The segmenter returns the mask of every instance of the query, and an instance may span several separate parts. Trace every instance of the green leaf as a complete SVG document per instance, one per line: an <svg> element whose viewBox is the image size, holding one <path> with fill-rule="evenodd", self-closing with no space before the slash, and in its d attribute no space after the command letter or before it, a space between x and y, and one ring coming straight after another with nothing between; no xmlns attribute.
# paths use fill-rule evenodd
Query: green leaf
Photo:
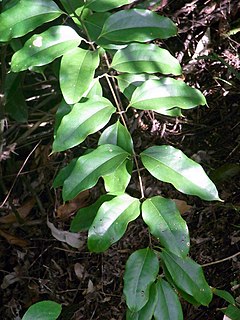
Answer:
<svg viewBox="0 0 240 320"><path fill-rule="evenodd" d="M189 109L199 105L205 105L206 103L205 98L200 91L187 85L183 81L170 78L163 78L158 80L148 80L137 88L134 92L131 99L130 104L132 107L143 110L152 110L157 112L162 113L166 110L176 107L184 109Z"/></svg>
<svg viewBox="0 0 240 320"><path fill-rule="evenodd" d="M221 290L214 288L212 289L213 293L214 294L222 298L226 301L229 302L229 303L234 305L235 304L235 300L233 296L228 292L224 290Z"/></svg>
<svg viewBox="0 0 240 320"><path fill-rule="evenodd" d="M133 142L131 136L129 132L126 127L122 125L119 120L118 121L104 130L98 142L98 145L109 144L117 145L129 153L133 154Z"/></svg>
<svg viewBox="0 0 240 320"><path fill-rule="evenodd" d="M210 177L214 182L214 183L218 184L225 181L229 181L240 173L240 165L235 163L226 163L211 172L210 173Z"/></svg>
<svg viewBox="0 0 240 320"><path fill-rule="evenodd" d="M136 0L106 0L102 1L96 0L87 0L85 6L97 12L103 12L117 8L127 4L130 4Z"/></svg>
<svg viewBox="0 0 240 320"><path fill-rule="evenodd" d="M66 11L70 14L74 12L79 8L83 6L84 2L85 1L79 0L70 0L72 1L66 0L60 0L61 3Z"/></svg>
<svg viewBox="0 0 240 320"><path fill-rule="evenodd" d="M75 166L78 159L79 158L74 158L69 164L60 170L60 171L54 180L53 185L54 188L59 188L57 187L63 186L65 180L69 177Z"/></svg>
<svg viewBox="0 0 240 320"><path fill-rule="evenodd" d="M64 201L66 201L74 198L77 194L94 186L97 182L100 177L109 174L115 170L120 164L124 162L129 155L126 151L117 146L108 144L100 146L95 150L90 153L83 156L79 157L71 173L68 178L64 181L63 188L63 197Z"/></svg>
<svg viewBox="0 0 240 320"><path fill-rule="evenodd" d="M152 79L158 79L158 77L154 75L142 74L130 74L124 73L126 74L121 74L117 76L116 77L119 87L121 91L126 97L130 102L133 93L137 87L138 87L147 80Z"/></svg>
<svg viewBox="0 0 240 320"><path fill-rule="evenodd" d="M210 288L205 279L201 266L188 257L182 258L179 257L174 254L167 251L164 249L160 255L168 271L177 287L184 291L189 295L193 296L194 299L203 305L207 305L211 302L212 298L212 292Z"/></svg>
<svg viewBox="0 0 240 320"><path fill-rule="evenodd" d="M103 93L101 84L100 83L98 78L94 78L92 82L90 84L88 90L84 93L83 97L92 98L96 96L101 97L102 97Z"/></svg>
<svg viewBox="0 0 240 320"><path fill-rule="evenodd" d="M183 320L183 315L181 305L180 303L177 295L169 284L165 280L161 279L159 279L156 284L157 294L158 299L157 297L156 307L154 313L154 319L157 320Z"/></svg>
<svg viewBox="0 0 240 320"><path fill-rule="evenodd" d="M189 158L181 151L171 146L164 145L162 146L154 146L147 149L141 153L141 159L146 169L156 178L162 181L173 184L176 189L183 193L197 196L204 200L210 201L215 200L221 201L218 195L217 189L213 183L208 177L203 169L200 165Z"/></svg>
<svg viewBox="0 0 240 320"><path fill-rule="evenodd" d="M33 5L33 0L21 0L16 4L9 9L0 14L0 41L4 42L9 41L13 38L16 38L24 35L33 30L37 27L60 16L63 13L53 1L47 0L35 1Z"/></svg>
<svg viewBox="0 0 240 320"><path fill-rule="evenodd" d="M57 132L57 131L59 127L64 116L66 116L72 109L72 107L67 104L64 100L62 100L59 105L55 116L54 134L55 137Z"/></svg>
<svg viewBox="0 0 240 320"><path fill-rule="evenodd" d="M132 161L128 160L126 160L126 161L118 166L111 174L105 175L103 176L105 188L106 191L111 193L114 194L124 193L131 179L132 167L133 166Z"/></svg>
<svg viewBox="0 0 240 320"><path fill-rule="evenodd" d="M70 231L73 232L78 232L88 230L92 224L94 220L101 205L106 202L112 200L115 196L111 194L105 194L107 195L102 195L96 202L91 205L90 206L79 209L76 215L71 222Z"/></svg>
<svg viewBox="0 0 240 320"><path fill-rule="evenodd" d="M225 311L224 309L224 314L228 316L231 320L239 320L240 318L240 309L237 307L233 305L229 305Z"/></svg>
<svg viewBox="0 0 240 320"><path fill-rule="evenodd" d="M158 73L167 74L180 75L182 71L179 63L177 59L172 56L167 50L160 48L154 44L150 44L132 43L125 48L118 50L114 56L112 62L111 67L120 72L135 73Z"/></svg>
<svg viewBox="0 0 240 320"><path fill-rule="evenodd" d="M184 219L183 220L180 213L178 210L174 201L157 196L152 198L145 200L142 205L142 214L144 222L149 226L151 232L160 242L165 248L179 256L183 257L187 255L189 251L190 242L188 230L187 225Z"/></svg>
<svg viewBox="0 0 240 320"><path fill-rule="evenodd" d="M84 20L84 24L88 32L88 35L91 40L92 41L96 41L101 33L103 26L108 17L111 15L109 12L104 12L100 13L94 13L91 15L87 16Z"/></svg>
<svg viewBox="0 0 240 320"><path fill-rule="evenodd" d="M128 223L136 219L140 214L140 203L138 199L131 197L126 194L117 196L108 202L103 203L100 207L94 220L89 230L88 237L88 247L90 251L95 252L102 252L108 249L111 245L119 240L124 234L127 228Z"/></svg>
<svg viewBox="0 0 240 320"><path fill-rule="evenodd" d="M74 105L72 109L67 115L63 117L61 122L57 130L55 140L53 144L53 151L56 152L62 151L77 145L84 141L88 135L96 132L105 126L108 122L111 116L115 111L115 109L109 100L105 98L95 96L94 98L90 98L83 102L78 103Z"/></svg>
<svg viewBox="0 0 240 320"><path fill-rule="evenodd" d="M60 73L59 79L60 83L60 87L65 100L69 104L73 104L78 102L88 88L93 79L95 71L99 64L99 56L97 51L94 52L89 50L85 50L77 47L71 51L64 54L61 60Z"/></svg>
<svg viewBox="0 0 240 320"><path fill-rule="evenodd" d="M152 320L152 318L154 314L154 309L155 311L158 296L157 295L157 291L155 283L153 283L150 288L149 296L149 300L141 310L137 312L133 312L128 309L127 312L126 320Z"/></svg>
<svg viewBox="0 0 240 320"><path fill-rule="evenodd" d="M124 275L124 287L123 291L126 298L126 302L128 307L132 312L136 312L143 308L149 300L149 293L151 284L155 281L157 275L159 270L159 264L158 259L154 252L149 248L136 250L129 258L126 264L126 267Z"/></svg>
<svg viewBox="0 0 240 320"><path fill-rule="evenodd" d="M145 42L153 40L157 38L165 39L170 37L176 35L177 29L174 23L170 19L166 17L160 16L156 13L149 10L137 9L131 9L129 10L122 10L118 12L111 15L106 21L103 27L103 29L99 38L106 38L110 40L115 41L122 43L133 42Z"/></svg>
<svg viewBox="0 0 240 320"><path fill-rule="evenodd" d="M22 320L56 320L60 314L62 309L61 305L53 301L42 301L37 303L36 303L29 307L29 308L22 318Z"/></svg>
<svg viewBox="0 0 240 320"><path fill-rule="evenodd" d="M25 44L23 48L18 51L13 55L11 63L11 68L13 72L19 72L27 69L34 66L41 66L47 64L51 62L58 57L77 47L81 42L82 38L74 31L74 29L68 26L61 25L59 26L54 26L50 28L46 31L40 34L36 34L31 37Z"/></svg>

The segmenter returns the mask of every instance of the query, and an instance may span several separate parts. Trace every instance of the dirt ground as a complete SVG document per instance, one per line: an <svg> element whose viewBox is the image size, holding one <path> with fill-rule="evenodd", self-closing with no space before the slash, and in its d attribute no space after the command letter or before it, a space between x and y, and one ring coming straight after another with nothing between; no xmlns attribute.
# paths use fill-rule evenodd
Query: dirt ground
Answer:
<svg viewBox="0 0 240 320"><path fill-rule="evenodd" d="M52 182L59 169L80 152L78 148L63 154L55 154L50 156L53 133L54 110L49 111L49 103L55 106L58 96L48 94L59 86L54 79L43 80L38 73L26 79L25 92L32 110L29 115L29 125L19 124L9 119L5 135L6 144L1 159L1 175L0 192L2 204L0 211L0 319L5 320L18 320L30 305L41 300L50 299L63 304L63 312L59 320L123 320L126 307L122 293L124 268L127 258L135 250L149 245L149 234L146 227L140 219L130 224L124 237L103 254L89 253L86 244L87 234L81 234L81 249L74 249L53 237L47 223L47 217L60 230L68 230L73 215L76 210L93 202L102 192L101 182L89 192L85 192L70 203L63 205L60 190L52 189ZM219 289L227 290L240 302L240 216L240 175L239 162L240 140L240 32L231 35L232 30L240 27L240 2L236 0L215 1L211 0L177 1L164 0L157 10L177 23L179 32L178 37L161 42L162 47L168 48L182 63L184 81L202 90L209 105L185 112L183 118L173 119L148 112L139 112L138 117L132 115L133 138L138 151L154 144L169 144L181 149L189 156L201 164L216 184L223 202L205 202L196 197L189 197L178 192L168 184L159 182L143 172L145 194L149 196L158 194L178 200L183 216L187 221L191 237L191 247L190 256L203 266L206 277L210 285ZM215 296L209 307L194 307L182 300L185 320L208 319L223 319L223 313L219 309L226 307L226 302ZM128 190L130 194L139 196L137 177L133 176ZM93 135L85 141L88 147L95 144L97 137ZM34 91L38 98L30 100Z"/></svg>

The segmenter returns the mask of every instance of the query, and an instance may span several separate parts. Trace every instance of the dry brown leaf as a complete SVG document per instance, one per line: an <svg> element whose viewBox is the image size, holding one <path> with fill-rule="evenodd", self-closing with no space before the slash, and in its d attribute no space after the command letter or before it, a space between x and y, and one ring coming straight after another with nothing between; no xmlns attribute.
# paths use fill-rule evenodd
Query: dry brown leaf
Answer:
<svg viewBox="0 0 240 320"><path fill-rule="evenodd" d="M29 245L29 242L28 241L21 238L15 236L7 232L2 230L1 228L0 231L0 236L1 236L6 239L9 244L13 245L17 245L21 247L25 247Z"/></svg>
<svg viewBox="0 0 240 320"><path fill-rule="evenodd" d="M22 219L24 219L28 216L36 202L35 198L32 198L30 199L24 203L21 207L17 209L17 211ZM0 223L4 224L8 224L13 223L17 221L16 215L12 212L4 216L0 217Z"/></svg>
<svg viewBox="0 0 240 320"><path fill-rule="evenodd" d="M75 263L74 267L74 271L76 275L79 280L83 280L84 278L85 270L84 266L79 263Z"/></svg>
<svg viewBox="0 0 240 320"><path fill-rule="evenodd" d="M61 219L66 219L70 217L72 213L81 208L86 206L88 203L88 202L90 195L90 191L88 190L81 192L78 196L71 200L69 202L62 205L57 208L57 217Z"/></svg>
<svg viewBox="0 0 240 320"><path fill-rule="evenodd" d="M181 214L182 215L183 215L193 207L189 205L185 202L185 201L177 199L173 199L173 200L175 203L178 209Z"/></svg>

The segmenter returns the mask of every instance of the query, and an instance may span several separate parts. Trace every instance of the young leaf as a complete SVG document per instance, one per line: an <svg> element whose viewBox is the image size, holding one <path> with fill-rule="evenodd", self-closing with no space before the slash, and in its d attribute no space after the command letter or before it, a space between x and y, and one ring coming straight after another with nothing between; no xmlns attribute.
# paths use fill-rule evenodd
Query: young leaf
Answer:
<svg viewBox="0 0 240 320"><path fill-rule="evenodd" d="M90 98L83 102L78 103L74 105L72 109L67 115L63 117L61 122L56 132L56 136L53 145L53 151L56 152L62 151L77 145L84 141L88 135L96 132L107 124L111 116L115 111L115 109L109 100L105 98L95 96L94 98Z"/></svg>
<svg viewBox="0 0 240 320"><path fill-rule="evenodd" d="M65 100L68 104L73 104L78 102L88 88L90 84L93 80L95 70L99 64L99 56L97 51L94 52L92 51L79 48L76 48L71 51L64 54L61 60L60 73L59 78L61 91Z"/></svg>
<svg viewBox="0 0 240 320"><path fill-rule="evenodd" d="M174 254L167 251L164 249L160 255L169 273L177 287L184 291L191 296L202 305L207 305L211 302L212 298L212 293L211 289L207 283L204 276L201 266L188 257L182 258L179 257Z"/></svg>
<svg viewBox="0 0 240 320"><path fill-rule="evenodd" d="M141 153L141 159L146 169L156 178L162 181L173 184L175 188L184 193L197 196L204 200L210 201L213 200L217 200L221 201L218 195L218 191L212 181L208 177L203 169L200 165L189 158L181 151L171 146L164 145L162 146L154 146L147 149Z"/></svg>
<svg viewBox="0 0 240 320"><path fill-rule="evenodd" d="M172 56L167 50L160 48L154 44L150 44L132 43L125 48L118 50L114 56L112 62L111 67L120 72L135 73L158 73L167 74L180 75L182 71L179 63L177 59Z"/></svg>
<svg viewBox="0 0 240 320"><path fill-rule="evenodd" d="M189 109L199 105L205 105L206 103L205 98L200 91L187 85L183 81L170 78L163 78L158 80L148 80L138 87L134 92L131 99L130 104L132 107L143 110L152 110L161 113L167 110L172 108L177 107L184 109Z"/></svg>
<svg viewBox="0 0 240 320"><path fill-rule="evenodd" d="M79 209L76 215L71 222L70 231L73 232L78 232L86 230L88 230L92 224L101 205L106 202L112 200L115 196L110 194L106 194L106 195L101 196L96 202L91 205L90 206Z"/></svg>
<svg viewBox="0 0 240 320"><path fill-rule="evenodd" d="M154 320L183 320L183 315L181 305L180 303L177 295L169 284L165 280L161 279L159 279L156 284L157 298L156 307L154 313Z"/></svg>
<svg viewBox="0 0 240 320"><path fill-rule="evenodd" d="M73 169L68 177L64 182L63 187L63 197L64 201L66 201L74 198L77 194L94 186L97 182L100 177L109 174L115 170L119 165L125 161L129 154L118 146L108 144L106 145L102 145L90 153L83 156L79 157Z"/></svg>
<svg viewBox="0 0 240 320"><path fill-rule="evenodd" d="M35 1L33 5L33 0L22 0L17 2L14 6L0 14L0 41L6 42L11 40L12 38L16 38L24 35L33 30L44 23L53 20L58 17L63 13L54 2L55 1L47 0Z"/></svg>
<svg viewBox="0 0 240 320"><path fill-rule="evenodd" d="M157 38L165 39L170 37L176 35L177 29L174 23L170 19L166 17L160 16L156 13L149 10L137 9L131 9L129 10L122 10L117 12L113 14L106 20L99 38L106 38L110 40L115 41L122 43L134 42L145 42L153 40Z"/></svg>
<svg viewBox="0 0 240 320"><path fill-rule="evenodd" d="M214 294L222 298L226 301L229 302L229 303L234 305L235 303L234 297L228 292L224 290L221 290L214 288L212 289L213 293Z"/></svg>
<svg viewBox="0 0 240 320"><path fill-rule="evenodd" d="M140 310L145 306L149 299L150 286L155 280L159 270L159 262L157 257L153 251L149 248L136 250L129 258L127 262L124 277L124 287L123 291L126 298L126 302L128 307L132 312L136 312Z"/></svg>
<svg viewBox="0 0 240 320"><path fill-rule="evenodd" d="M31 319L40 320L55 320L59 317L62 308L61 305L53 301L42 301L36 303L29 307L29 308L24 315L22 319L23 320L33 320Z"/></svg>
<svg viewBox="0 0 240 320"><path fill-rule="evenodd" d="M105 175L103 177L105 188L106 191L111 193L114 194L124 193L131 179L132 167L133 166L132 161L128 160L127 159L124 163L120 164L120 166L114 170L111 174Z"/></svg>
<svg viewBox="0 0 240 320"><path fill-rule="evenodd" d="M157 300L158 299L157 290L155 283L153 283L150 288L149 296L149 300L141 310L137 312L133 312L128 309L127 312L126 320L152 320L156 306Z"/></svg>
<svg viewBox="0 0 240 320"><path fill-rule="evenodd" d="M103 132L98 142L98 145L109 144L117 145L129 153L133 154L133 143L132 138L129 132L120 122L121 121L117 121L116 123L110 126L106 129Z"/></svg>
<svg viewBox="0 0 240 320"><path fill-rule="evenodd" d="M140 203L138 199L131 197L126 194L122 194L124 195L117 196L111 200L102 204L99 209L95 218L89 230L88 237L88 247L90 251L95 252L102 252L108 249L111 245L119 240L124 234L127 228L129 222L135 220L140 214Z"/></svg>
<svg viewBox="0 0 240 320"><path fill-rule="evenodd" d="M152 79L158 80L158 77L154 75L142 74L132 74L124 73L126 74L121 74L117 76L116 77L119 87L121 91L126 97L130 102L133 93L137 87L138 87L147 80Z"/></svg>
<svg viewBox="0 0 240 320"><path fill-rule="evenodd" d="M11 66L12 72L19 72L27 69L34 66L41 66L47 64L51 62L58 57L77 47L81 42L82 38L76 33L74 29L68 26L61 25L57 26L53 26L46 31L40 34L36 34L31 37L25 44L23 48L18 51L12 56Z"/></svg>
<svg viewBox="0 0 240 320"><path fill-rule="evenodd" d="M96 0L87 0L85 6L97 12L103 12L117 8L124 5L129 4L135 1L136 0L106 0L102 1Z"/></svg>
<svg viewBox="0 0 240 320"><path fill-rule="evenodd" d="M190 243L188 230L187 225L184 219L182 219L181 215L177 208L175 203L171 200L157 196L152 198L145 200L142 205L142 213L143 219L150 229L150 231L160 242L168 251L172 252L181 257L188 255Z"/></svg>

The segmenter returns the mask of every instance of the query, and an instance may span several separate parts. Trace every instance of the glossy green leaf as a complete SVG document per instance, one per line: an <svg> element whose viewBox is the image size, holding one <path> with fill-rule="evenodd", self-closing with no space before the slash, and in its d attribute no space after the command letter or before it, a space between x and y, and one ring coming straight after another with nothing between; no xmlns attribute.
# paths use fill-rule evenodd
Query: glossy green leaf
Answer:
<svg viewBox="0 0 240 320"><path fill-rule="evenodd" d="M121 74L117 76L116 77L120 90L126 97L130 102L133 93L137 87L138 87L147 80L152 79L158 80L158 77L154 75L144 74L132 74L124 73L126 74Z"/></svg>
<svg viewBox="0 0 240 320"><path fill-rule="evenodd" d="M233 305L229 305L225 311L224 309L224 314L230 318L232 320L239 320L240 318L240 309L237 307Z"/></svg>
<svg viewBox="0 0 240 320"><path fill-rule="evenodd" d="M118 50L114 56L112 62L111 67L120 72L135 73L158 73L167 74L180 75L182 71L179 63L177 59L172 56L167 50L160 48L157 45L153 44L132 43L125 48Z"/></svg>
<svg viewBox="0 0 240 320"><path fill-rule="evenodd" d="M84 94L93 80L95 71L99 64L99 56L97 51L92 51L83 49L77 47L71 51L64 54L61 60L60 73L59 78L61 91L65 100L68 104L72 104L77 103Z"/></svg>
<svg viewBox="0 0 240 320"><path fill-rule="evenodd" d="M149 10L137 9L132 9L128 10L123 10L113 14L107 19L104 25L101 33L100 38L106 38L110 40L119 42L123 43L132 42L145 42L153 40L157 38L165 39L170 37L176 35L177 29L174 23L170 19L166 17L160 16L156 13Z"/></svg>
<svg viewBox="0 0 240 320"><path fill-rule="evenodd" d="M97 0L88 0L86 1L85 2L85 6L97 12L103 12L114 9L127 4L130 4L136 0L105 0L101 1Z"/></svg>
<svg viewBox="0 0 240 320"><path fill-rule="evenodd" d="M105 129L101 135L100 139L99 140L98 145L109 144L117 145L128 152L132 154L133 152L133 143L132 138L128 130L119 122L121 121L117 121L117 122Z"/></svg>
<svg viewBox="0 0 240 320"><path fill-rule="evenodd" d="M176 206L175 202L169 199L164 198L158 196L145 200L142 205L142 214L144 222L149 226L150 231L160 242L165 248L179 256L183 257L187 255L189 251L190 242L188 230L187 225L185 221L182 217Z"/></svg>
<svg viewBox="0 0 240 320"><path fill-rule="evenodd" d="M132 167L133 166L132 161L128 160L126 160L126 161L118 166L111 174L105 175L103 177L105 188L106 191L115 194L124 193L131 179Z"/></svg>
<svg viewBox="0 0 240 320"><path fill-rule="evenodd" d="M68 178L64 181L63 188L63 197L64 201L66 201L74 198L77 194L94 186L97 182L100 177L109 174L115 170L119 165L125 161L129 154L118 146L108 144L106 145L102 145L90 153L83 156L79 157L72 171Z"/></svg>
<svg viewBox="0 0 240 320"><path fill-rule="evenodd" d="M228 292L224 290L221 290L214 288L212 290L214 294L222 298L226 301L229 302L229 303L234 305L235 304L235 300L233 296Z"/></svg>
<svg viewBox="0 0 240 320"><path fill-rule="evenodd" d="M165 280L161 279L159 279L156 284L157 295L157 299L156 306L154 313L154 320L183 320L183 315L181 305L180 303L177 295L169 284Z"/></svg>
<svg viewBox="0 0 240 320"><path fill-rule="evenodd" d="M212 298L212 293L211 289L207 283L202 270L201 266L188 257L182 258L176 255L165 250L164 249L160 255L168 271L177 287L184 291L189 295L194 297L194 299L203 305L207 305L211 302Z"/></svg>
<svg viewBox="0 0 240 320"><path fill-rule="evenodd" d="M129 258L126 264L126 267L124 275L124 287L123 291L126 298L126 302L128 307L132 312L136 312L142 309L149 299L149 293L151 284L155 281L157 275L159 270L159 262L157 257L153 251L149 248L136 250Z"/></svg>
<svg viewBox="0 0 240 320"><path fill-rule="evenodd" d="M78 35L74 29L68 26L61 25L57 26L53 26L46 31L40 34L35 34L25 43L23 48L18 51L13 55L11 63L11 68L13 72L19 72L27 69L34 66L41 66L47 64L51 62L58 57L77 47L81 42L82 38Z"/></svg>
<svg viewBox="0 0 240 320"><path fill-rule="evenodd" d="M94 13L91 15L87 16L84 20L84 24L88 32L88 35L91 40L92 41L96 41L101 33L103 26L108 17L111 15L109 12L104 12L100 13Z"/></svg>
<svg viewBox="0 0 240 320"><path fill-rule="evenodd" d="M96 202L91 205L90 206L79 209L77 213L71 222L70 231L73 232L78 232L86 230L88 230L92 224L94 220L101 205L106 202L112 200L115 196L111 194L105 194L107 195L102 195Z"/></svg>
<svg viewBox="0 0 240 320"><path fill-rule="evenodd" d="M95 78L94 78L92 82L90 84L88 90L84 93L83 97L92 98L95 96L102 97L103 93L102 87L99 81L99 79Z"/></svg>
<svg viewBox="0 0 240 320"><path fill-rule="evenodd" d="M56 132L56 136L53 145L53 151L56 152L62 151L77 145L84 141L88 135L96 132L105 126L108 122L111 116L115 111L115 109L109 100L105 98L101 97L93 97L95 98L90 98L83 102L78 103L74 105L72 109L67 115L63 117L61 122Z"/></svg>
<svg viewBox="0 0 240 320"><path fill-rule="evenodd" d="M162 146L154 146L147 149L141 153L141 158L144 166L154 177L162 181L173 184L175 188L184 193L197 196L204 200L210 201L215 200L220 200L217 189L213 183L208 177L202 167L191 159L186 156L182 151L171 146L164 145Z"/></svg>
<svg viewBox="0 0 240 320"><path fill-rule="evenodd" d="M53 301L47 301L49 300L45 301L38 302L29 307L29 308L22 318L22 320L56 320L59 316L61 312L62 309L61 305Z"/></svg>
<svg viewBox="0 0 240 320"><path fill-rule="evenodd" d="M136 219L140 214L140 204L139 200L130 196L126 194L121 195L117 196L111 200L102 204L99 209L95 218L89 230L88 237L88 247L90 251L95 252L102 252L108 249L111 245L119 240L124 234L127 228L128 223Z"/></svg>
<svg viewBox="0 0 240 320"><path fill-rule="evenodd" d="M184 109L189 109L197 106L206 104L205 98L200 91L187 85L183 81L170 78L164 78L157 80L148 80L137 88L134 92L131 99L130 104L132 107L143 110L152 110L161 113L167 110L172 108L177 107Z"/></svg>
<svg viewBox="0 0 240 320"><path fill-rule="evenodd" d="M82 0L70 0L72 1L66 0L60 0L61 3L66 11L70 14L76 11L77 9L82 7L84 3L84 1Z"/></svg>
<svg viewBox="0 0 240 320"><path fill-rule="evenodd" d="M154 314L154 310L155 310L158 297L157 295L157 291L155 283L153 283L150 288L149 295L149 300L141 310L137 312L133 312L128 309L127 311L126 320L152 320Z"/></svg>
<svg viewBox="0 0 240 320"><path fill-rule="evenodd" d="M14 38L22 36L33 30L37 27L60 16L63 12L59 8L54 2L55 1L47 0L35 1L33 6L33 0L22 0L17 2L14 6L0 14L0 41L6 42Z"/></svg>

